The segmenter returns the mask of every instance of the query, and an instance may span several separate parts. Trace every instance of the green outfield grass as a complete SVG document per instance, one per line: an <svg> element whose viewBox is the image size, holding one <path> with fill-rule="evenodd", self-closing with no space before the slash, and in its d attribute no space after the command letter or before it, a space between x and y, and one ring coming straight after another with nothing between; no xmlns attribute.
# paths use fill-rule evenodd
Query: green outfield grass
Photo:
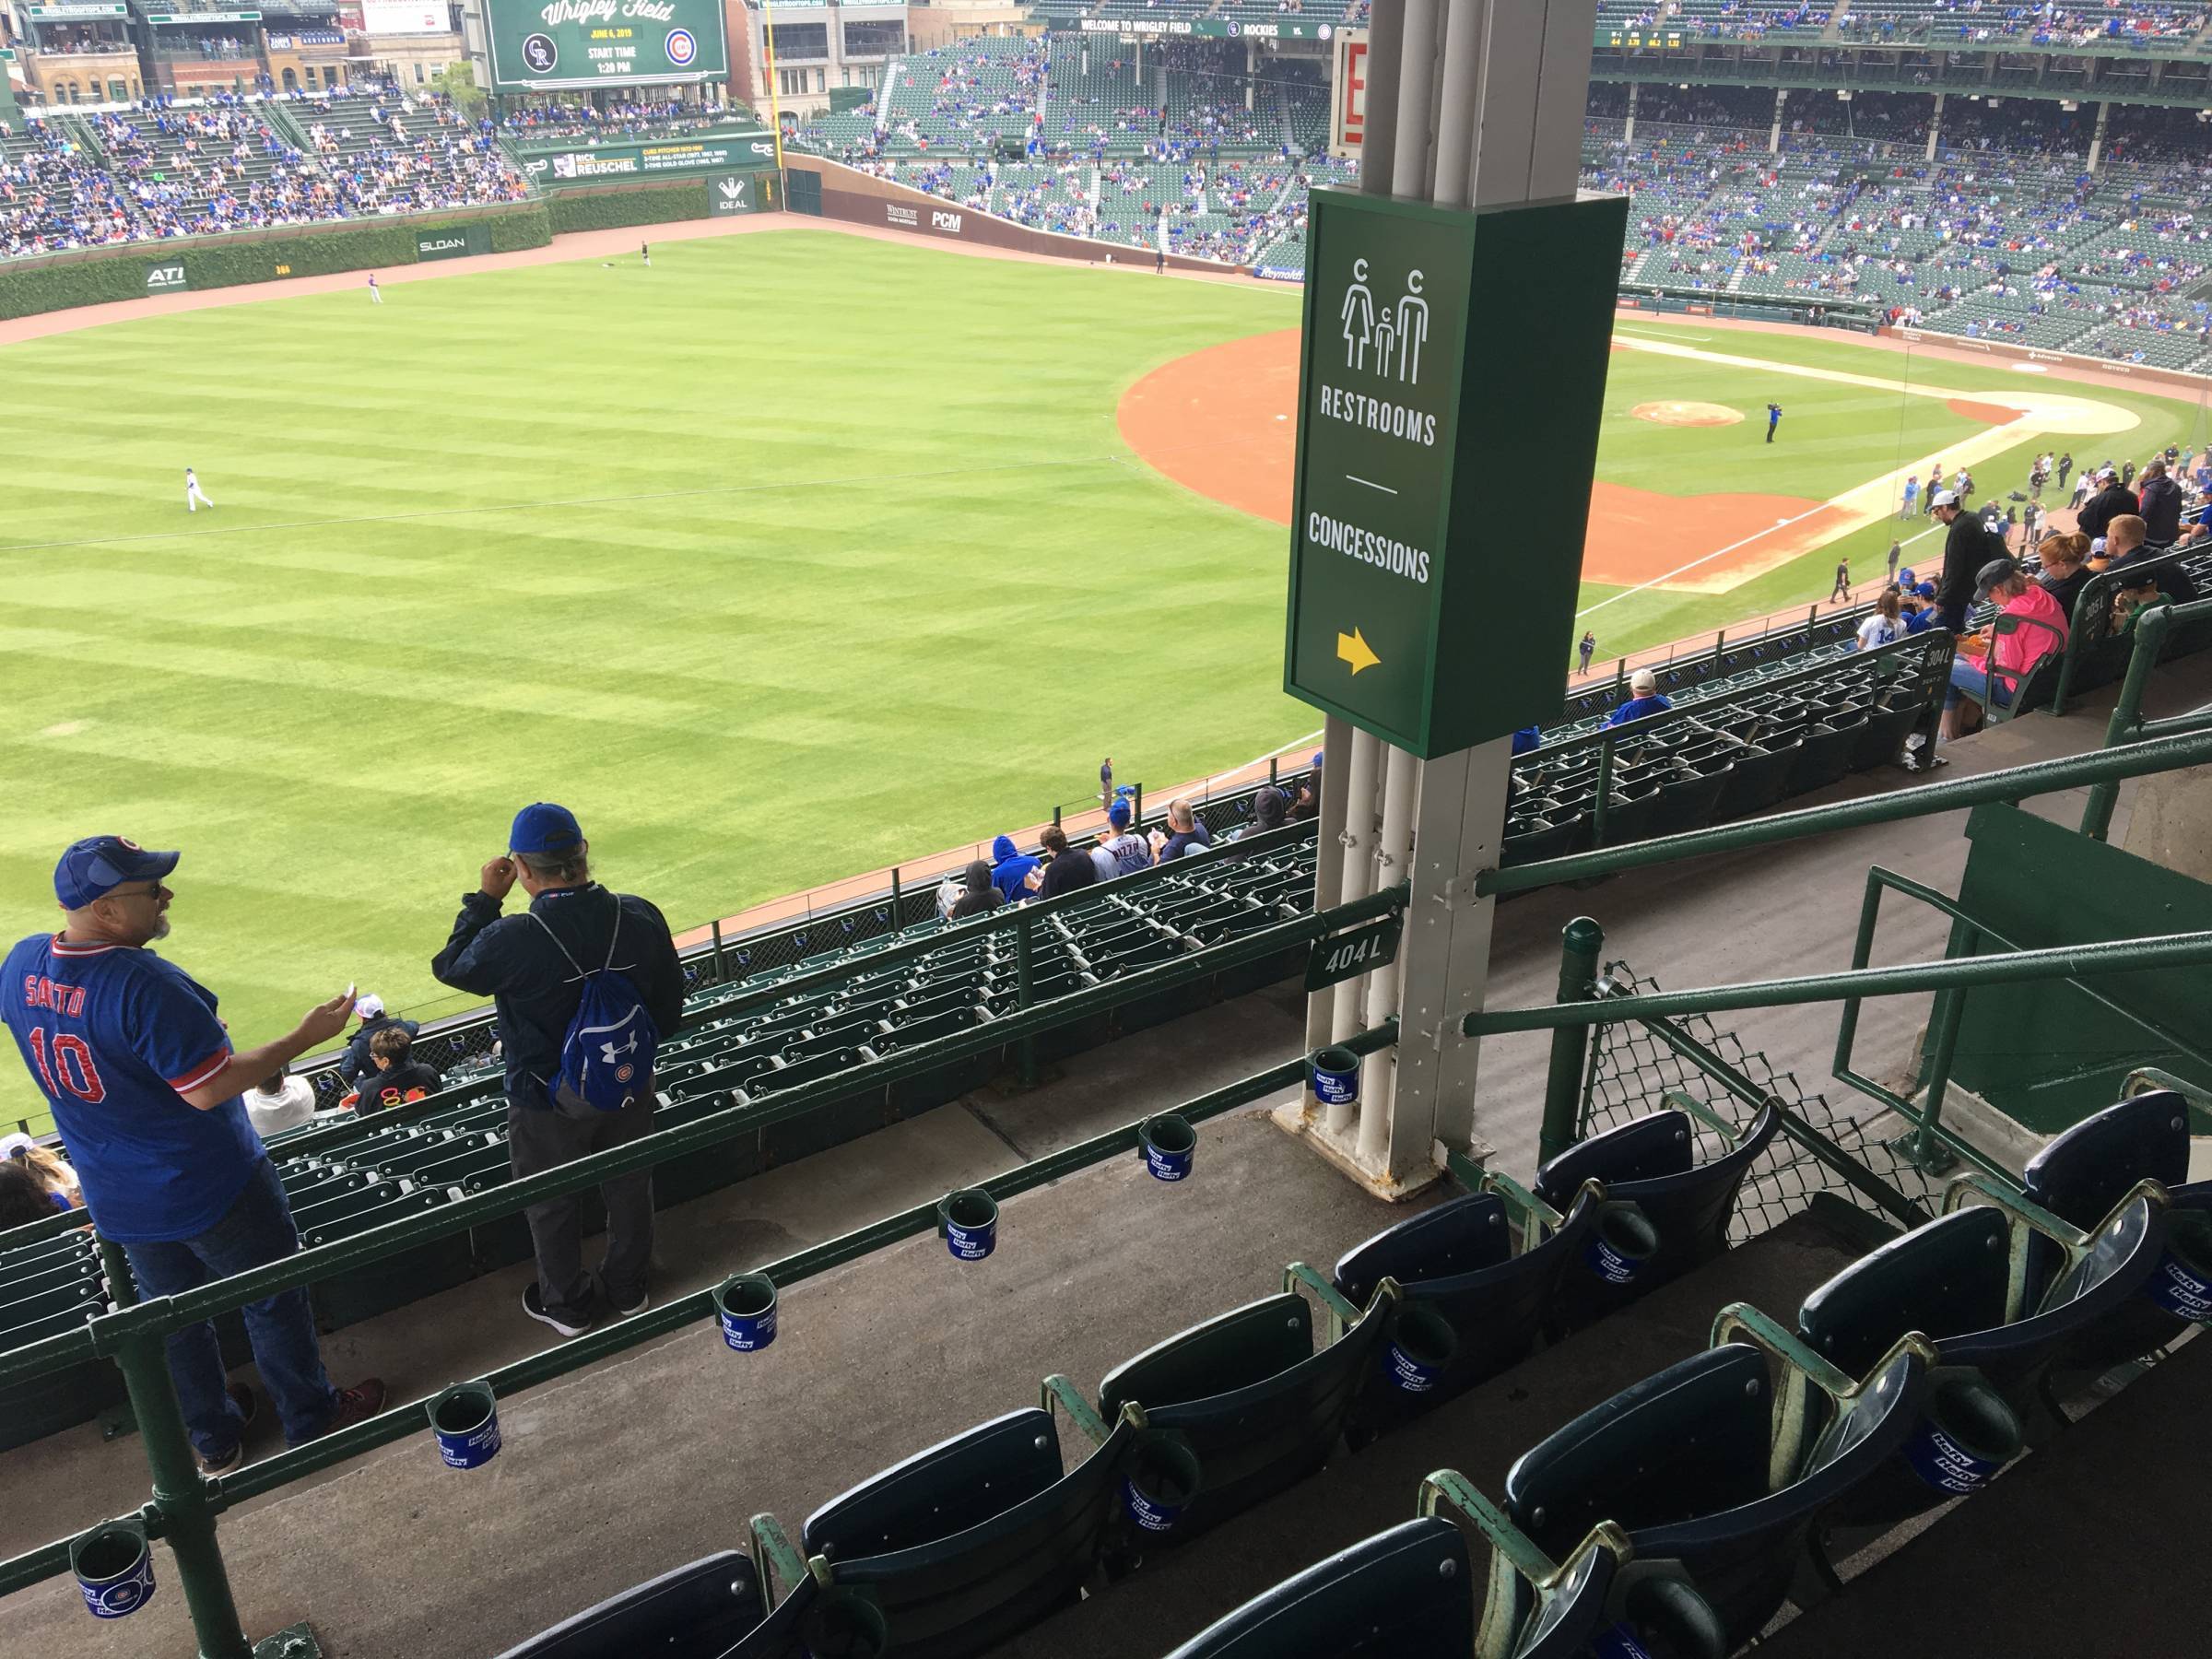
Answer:
<svg viewBox="0 0 2212 1659"><path fill-rule="evenodd" d="M1284 531L1189 494L1126 454L1113 419L1120 392L1148 370L1203 346L1296 323L1297 294L1005 263L798 230L656 245L653 268L594 260L389 287L379 309L359 289L135 321L0 348L0 442L11 480L0 542L0 900L11 937L52 922L50 870L61 844L100 830L184 850L170 952L219 992L236 1037L256 1042L351 981L426 1015L449 1010L427 966L519 804L554 797L579 811L606 879L653 897L677 924L1034 820L1084 794L1109 751L1122 778L1160 785L1244 761L1321 724L1280 691ZM1896 400L1794 383L1784 453L1744 454L1748 427L1685 433L1608 420L1606 476L1684 493L1720 487L1822 495L1887 465ZM1824 555L1720 599L1639 595L1599 613L1607 652L1715 626L1823 587ZM1757 377L1700 373L1647 394L1764 402ZM1821 342L1757 338L1759 352L1881 367L1896 360ZM12 1063L0 1067L0 1118L29 1115L35 1098ZM2099 393L2156 414L2160 442L2193 413L2155 399ZM181 481L190 463L218 508L187 517Z"/></svg>

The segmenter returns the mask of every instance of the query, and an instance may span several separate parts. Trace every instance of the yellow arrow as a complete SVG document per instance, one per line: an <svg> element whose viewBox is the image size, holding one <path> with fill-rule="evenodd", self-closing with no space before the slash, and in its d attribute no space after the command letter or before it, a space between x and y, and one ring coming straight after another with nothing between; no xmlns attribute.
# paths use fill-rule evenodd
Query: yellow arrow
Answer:
<svg viewBox="0 0 2212 1659"><path fill-rule="evenodd" d="M1356 627L1350 634L1338 633L1336 637L1336 656L1348 664L1354 676L1367 668L1377 665L1380 660L1364 638L1360 630Z"/></svg>

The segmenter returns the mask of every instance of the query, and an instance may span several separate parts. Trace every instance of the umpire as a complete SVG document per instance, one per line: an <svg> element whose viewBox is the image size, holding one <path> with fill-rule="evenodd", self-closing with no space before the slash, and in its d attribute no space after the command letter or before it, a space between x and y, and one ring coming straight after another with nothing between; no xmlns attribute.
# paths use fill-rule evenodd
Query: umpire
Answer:
<svg viewBox="0 0 2212 1659"><path fill-rule="evenodd" d="M448 941L431 965L436 979L459 990L494 996L504 1065L512 1169L518 1179L643 1136L653 1129L653 1097L649 1077L635 1104L610 1112L580 1106L573 1116L552 1102L547 1082L558 1074L567 1033L584 994L578 964L607 964L629 980L664 1041L675 1034L683 1010L683 976L669 929L657 907L635 895L611 893L590 877L587 843L572 813L557 805L537 802L517 813L509 837L511 853L482 866L479 890L467 894ZM523 1294L525 1312L567 1336L580 1335L596 1321L600 1291L618 1318L643 1311L653 1234L652 1172L641 1171L600 1183L608 1222L606 1251L596 1281L582 1265L582 1195L572 1194L532 1205L527 1211L538 1277ZM502 918L502 901L518 880L530 899L526 913Z"/></svg>

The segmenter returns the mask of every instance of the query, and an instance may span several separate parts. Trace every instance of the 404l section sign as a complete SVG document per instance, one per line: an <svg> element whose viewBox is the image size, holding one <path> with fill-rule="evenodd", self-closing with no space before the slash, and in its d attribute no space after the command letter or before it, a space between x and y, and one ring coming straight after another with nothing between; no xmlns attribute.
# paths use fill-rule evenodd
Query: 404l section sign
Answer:
<svg viewBox="0 0 2212 1659"><path fill-rule="evenodd" d="M1311 948L1304 984L1307 992L1316 992L1394 961L1402 934L1402 912L1394 912L1347 931L1314 941Z"/></svg>
<svg viewBox="0 0 2212 1659"><path fill-rule="evenodd" d="M1560 200L1472 212L1326 189L1313 193L1303 324L1285 689L1424 759L1456 751L1560 713L1603 394L1626 199Z"/></svg>

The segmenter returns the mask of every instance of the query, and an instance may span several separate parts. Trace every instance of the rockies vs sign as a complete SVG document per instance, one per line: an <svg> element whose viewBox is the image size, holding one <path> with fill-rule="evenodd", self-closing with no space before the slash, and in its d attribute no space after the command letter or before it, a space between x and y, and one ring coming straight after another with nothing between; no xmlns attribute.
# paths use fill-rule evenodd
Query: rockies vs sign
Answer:
<svg viewBox="0 0 2212 1659"><path fill-rule="evenodd" d="M727 76L729 56L720 0L487 0L493 90L501 92L696 82Z"/></svg>

